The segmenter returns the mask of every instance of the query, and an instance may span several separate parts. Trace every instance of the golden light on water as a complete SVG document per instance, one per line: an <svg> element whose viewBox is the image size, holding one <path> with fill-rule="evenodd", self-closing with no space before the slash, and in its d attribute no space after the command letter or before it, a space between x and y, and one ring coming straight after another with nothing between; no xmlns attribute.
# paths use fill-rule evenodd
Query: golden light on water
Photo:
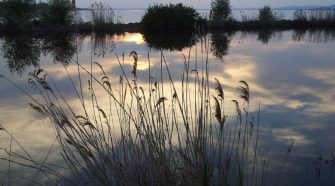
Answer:
<svg viewBox="0 0 335 186"><path fill-rule="evenodd" d="M135 44L140 45L144 43L145 42L142 34L138 33L129 33L125 35L123 39L124 42L128 42L137 43Z"/></svg>

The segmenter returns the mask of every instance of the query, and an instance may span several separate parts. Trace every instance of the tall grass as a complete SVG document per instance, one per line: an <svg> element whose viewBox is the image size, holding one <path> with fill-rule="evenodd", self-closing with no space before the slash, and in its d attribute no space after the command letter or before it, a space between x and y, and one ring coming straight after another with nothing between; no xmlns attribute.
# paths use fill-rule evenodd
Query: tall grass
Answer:
<svg viewBox="0 0 335 186"><path fill-rule="evenodd" d="M148 54L149 69L148 83L143 83L138 79L137 66L139 59L137 52L133 51L127 56L116 56L121 72L118 84L107 74L99 63L91 61L91 67L84 67L78 61L74 60L78 67L79 85L75 83L75 78L68 74L69 80L72 84L80 104L80 109L74 109L66 97L45 70L38 69L29 74L29 83L35 86L40 93L40 98L33 97L19 87L21 91L31 98L31 108L47 116L51 121L54 127L61 154L67 168L68 174L60 174L53 164L48 164L44 161L40 162L35 161L27 155L21 156L11 151L6 151L10 156L9 162L23 160L27 160L32 163L31 167L40 171L53 183L60 185L72 184L77 185L84 185L88 184L97 185L265 185L264 171L267 167L266 159L262 159L258 151L259 121L259 113L253 116L248 112L251 98L250 88L247 82L241 80L238 88L239 96L231 101L235 106L236 113L229 122L225 107L227 100L223 86L219 80L210 78L208 64L208 48L203 47L200 60L196 59L196 69L191 68L192 61L190 56L184 56L184 67L179 85L172 75L162 51L160 58L161 72L158 78L152 77L150 58ZM131 72L127 71L124 65L124 60L129 57L133 59L133 67ZM205 46L209 46L208 40L202 40ZM100 73L95 74L93 68L100 69Z"/></svg>
<svg viewBox="0 0 335 186"><path fill-rule="evenodd" d="M106 32L116 28L114 27L117 25L120 27L121 22L120 17L116 15L115 11L108 5L105 4L101 2L99 3L96 2L91 5L91 23L93 27L93 32Z"/></svg>
<svg viewBox="0 0 335 186"><path fill-rule="evenodd" d="M296 21L300 21L302 23L307 23L317 25L322 25L331 27L335 25L335 10L329 9L315 9L313 10L298 10L294 12L294 18L292 18Z"/></svg>

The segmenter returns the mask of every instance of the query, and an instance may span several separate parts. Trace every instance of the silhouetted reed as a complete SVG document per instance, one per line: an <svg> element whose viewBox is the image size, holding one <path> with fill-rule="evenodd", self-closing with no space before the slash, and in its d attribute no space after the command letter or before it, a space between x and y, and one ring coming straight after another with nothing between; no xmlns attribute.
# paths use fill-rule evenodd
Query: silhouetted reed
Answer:
<svg viewBox="0 0 335 186"><path fill-rule="evenodd" d="M122 30L123 28L121 21L117 15L116 16L115 12L110 6L103 3L102 2L98 3L96 2L91 5L91 19L92 31L95 32L106 32Z"/></svg>
<svg viewBox="0 0 335 186"><path fill-rule="evenodd" d="M22 161L30 162L29 166L44 174L50 182L59 185L83 185L87 184L100 185L258 185L264 181L264 172L267 166L266 159L260 159L258 150L259 122L259 112L254 117L249 113L250 95L251 88L246 81L240 81L238 98L231 100L235 105L236 113L229 121L225 108L225 101L233 98L227 98L224 93L224 87L218 79L211 79L209 75L208 60L208 54L198 61L199 67L190 69L191 58L184 56L184 67L182 71L180 84L172 75L165 57L161 51L161 78L152 76L150 58L148 54L149 67L147 84L137 79L137 64L140 56L133 50L129 55L134 61L131 71L126 69L125 62L126 55L116 56L121 72L119 80L116 84L114 78L108 75L99 63L91 61L91 67L85 67L76 60L72 61L77 64L79 77L75 78L68 74L69 80L73 85L80 108L75 108L62 93L51 76L44 69L37 69L29 75L28 82L36 88L40 94L39 98L32 96L9 79L1 76L18 88L31 99L30 107L40 113L48 117L52 122L67 172L58 172L54 165L35 161L26 154L20 155L10 150L4 150L11 157L1 159L25 165ZM201 50L208 52L207 42ZM99 73L92 68L99 69ZM162 73L167 74L165 78Z"/></svg>

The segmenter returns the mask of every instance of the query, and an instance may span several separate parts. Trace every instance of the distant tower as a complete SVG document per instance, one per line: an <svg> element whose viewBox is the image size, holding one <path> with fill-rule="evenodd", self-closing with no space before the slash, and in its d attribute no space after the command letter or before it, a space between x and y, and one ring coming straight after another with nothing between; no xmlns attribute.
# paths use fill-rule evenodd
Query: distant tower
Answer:
<svg viewBox="0 0 335 186"><path fill-rule="evenodd" d="M72 7L75 13L76 13L76 4L75 0L72 0Z"/></svg>

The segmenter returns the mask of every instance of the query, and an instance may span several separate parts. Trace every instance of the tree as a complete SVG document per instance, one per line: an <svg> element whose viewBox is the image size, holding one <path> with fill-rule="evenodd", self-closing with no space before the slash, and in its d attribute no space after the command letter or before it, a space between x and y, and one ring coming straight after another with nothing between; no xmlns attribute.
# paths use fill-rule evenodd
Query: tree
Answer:
<svg viewBox="0 0 335 186"><path fill-rule="evenodd" d="M258 19L261 21L269 22L270 21L274 21L278 19L276 13L275 13L271 10L270 6L264 6L263 8L259 9L259 14Z"/></svg>
<svg viewBox="0 0 335 186"><path fill-rule="evenodd" d="M45 23L49 24L58 25L67 25L71 24L74 20L74 17L72 5L70 1L68 0L48 0L48 8L42 14L42 19Z"/></svg>
<svg viewBox="0 0 335 186"><path fill-rule="evenodd" d="M230 2L229 0L213 0L211 4L211 15L212 21L217 22L215 23L220 23L224 20L228 20L227 19L231 13L231 9Z"/></svg>
<svg viewBox="0 0 335 186"><path fill-rule="evenodd" d="M3 3L3 9L0 13L0 17L1 15L4 19L4 23L7 25L14 26L27 25L32 20L33 16L35 2L32 0L4 0Z"/></svg>

